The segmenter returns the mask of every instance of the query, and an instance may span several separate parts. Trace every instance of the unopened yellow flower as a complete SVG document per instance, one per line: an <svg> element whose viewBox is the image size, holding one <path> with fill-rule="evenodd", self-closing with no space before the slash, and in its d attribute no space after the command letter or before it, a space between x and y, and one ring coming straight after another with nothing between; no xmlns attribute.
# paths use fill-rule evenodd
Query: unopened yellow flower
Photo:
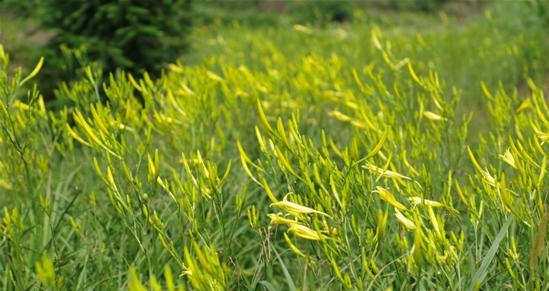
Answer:
<svg viewBox="0 0 549 291"><path fill-rule="evenodd" d="M416 227L415 223L406 217L397 209L395 209L395 215L398 221L405 227L410 230L412 230L416 229Z"/></svg>
<svg viewBox="0 0 549 291"><path fill-rule="evenodd" d="M376 190L379 195L381 199L387 202L396 208L402 210L406 210L406 207L398 201L396 199L393 194L388 191L388 190L382 187L378 186L375 188L378 190Z"/></svg>
<svg viewBox="0 0 549 291"><path fill-rule="evenodd" d="M15 100L13 104L14 107L21 110L26 111L32 110L30 109L32 108L28 105L24 103L19 101L20 100Z"/></svg>
<svg viewBox="0 0 549 291"><path fill-rule="evenodd" d="M294 224L289 227L288 231L293 233L298 236L309 240L320 240L325 238L325 236L319 233L314 230L307 227L303 225L298 224Z"/></svg>
<svg viewBox="0 0 549 291"><path fill-rule="evenodd" d="M323 212L292 202L288 201L285 199L282 201L276 202L271 204L271 206L275 206L284 210L295 216L299 216L303 214L318 214L330 217L329 215Z"/></svg>
<svg viewBox="0 0 549 291"><path fill-rule="evenodd" d="M496 184L496 180L487 170L481 173L483 177L490 185L495 186Z"/></svg>
<svg viewBox="0 0 549 291"><path fill-rule="evenodd" d="M516 112L519 113L531 107L531 102L529 98L528 98L524 100L517 109Z"/></svg>
<svg viewBox="0 0 549 291"><path fill-rule="evenodd" d="M6 180L0 179L0 188L3 188L7 190L11 190L13 187L13 185L9 182Z"/></svg>
<svg viewBox="0 0 549 291"><path fill-rule="evenodd" d="M314 32L311 29L303 25L297 24L293 26L293 29L296 31L308 34L312 34Z"/></svg>
<svg viewBox="0 0 549 291"><path fill-rule="evenodd" d="M435 121L443 121L447 118L445 118L437 114L430 111L426 111L424 112L423 113L424 117L425 117L430 120Z"/></svg>
<svg viewBox="0 0 549 291"><path fill-rule="evenodd" d="M192 276L192 272L193 273L191 269L188 268L182 272L182 275L187 276Z"/></svg>
<svg viewBox="0 0 549 291"><path fill-rule="evenodd" d="M300 256L305 257L305 254L298 249L297 246L296 246L292 243L290 239L286 233L284 233L284 237L286 241L289 246L294 252Z"/></svg>
<svg viewBox="0 0 549 291"><path fill-rule="evenodd" d="M513 168L517 168L516 165L515 160L513 156L509 150L507 149L505 153L502 155L500 155L500 158L508 164L512 166Z"/></svg>
<svg viewBox="0 0 549 291"><path fill-rule="evenodd" d="M538 138L543 142L549 142L549 133L542 132L542 131L536 128L534 128L534 130Z"/></svg>
<svg viewBox="0 0 549 291"><path fill-rule="evenodd" d="M344 122L350 122L354 119L353 118L341 112L337 111L333 110L335 111L328 112L330 113L328 115L337 119Z"/></svg>
<svg viewBox="0 0 549 291"><path fill-rule="evenodd" d="M399 173L392 171L383 169L370 164L367 164L362 167L372 172L380 175L385 177L394 179L401 178L407 180L411 180L411 178L403 175Z"/></svg>
<svg viewBox="0 0 549 291"><path fill-rule="evenodd" d="M297 223L297 221L295 220L289 219L284 217L277 214L268 214L268 216L271 220L271 224L277 224L292 225Z"/></svg>
<svg viewBox="0 0 549 291"><path fill-rule="evenodd" d="M210 71L207 71L206 73L209 78L218 82L222 82L224 81L223 78L222 78L218 75Z"/></svg>
<svg viewBox="0 0 549 291"><path fill-rule="evenodd" d="M467 147L468 153L473 164L473 165L481 175L485 181L489 183L490 185L495 186L496 182L495 178L487 171L489 170L482 169L482 168L476 159L474 155L469 147Z"/></svg>
<svg viewBox="0 0 549 291"><path fill-rule="evenodd" d="M324 228L325 229L320 232L329 236L334 236L338 234L338 232L336 228L334 227L330 228L326 221L325 219L323 222Z"/></svg>
<svg viewBox="0 0 549 291"><path fill-rule="evenodd" d="M409 200L415 205L421 204L423 205L435 207L440 207L445 206L441 203L436 201L424 199L420 197L410 197Z"/></svg>

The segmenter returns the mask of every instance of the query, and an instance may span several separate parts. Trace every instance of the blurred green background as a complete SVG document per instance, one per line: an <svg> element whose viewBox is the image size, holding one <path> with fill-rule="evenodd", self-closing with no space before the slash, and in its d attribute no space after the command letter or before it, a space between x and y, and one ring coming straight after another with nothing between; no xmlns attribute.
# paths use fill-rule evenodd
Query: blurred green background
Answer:
<svg viewBox="0 0 549 291"><path fill-rule="evenodd" d="M295 59L310 53L326 55L336 52L354 61L364 59L364 66L369 62L365 44L374 25L389 32L402 47L396 48L409 55L408 47L420 36L416 43L425 42L426 46L414 48L414 57L426 66L436 67L446 80L450 80L474 101L479 89L471 80L487 79L489 86L499 82L510 88L521 83L527 75L545 85L548 24L548 0L491 1L487 0L221 0L176 0L156 1L148 0L90 1L68 0L0 0L0 40L16 64L26 68L32 67L39 56L45 56L47 61L39 80L41 90L50 104L63 103L62 96L56 96L55 92L59 85L81 77L86 66L91 66L103 76L120 69L138 74L145 71L157 77L167 65L179 60L186 65L200 64L211 57L223 57L228 62L253 66L262 63L254 58L254 52L266 49L262 44L267 43L289 53ZM507 50L510 43L516 46L524 61L508 58L497 50ZM354 51L337 51L341 41L353 43ZM309 35L295 34L294 25L315 30ZM485 47L473 45L468 41L482 43Z"/></svg>

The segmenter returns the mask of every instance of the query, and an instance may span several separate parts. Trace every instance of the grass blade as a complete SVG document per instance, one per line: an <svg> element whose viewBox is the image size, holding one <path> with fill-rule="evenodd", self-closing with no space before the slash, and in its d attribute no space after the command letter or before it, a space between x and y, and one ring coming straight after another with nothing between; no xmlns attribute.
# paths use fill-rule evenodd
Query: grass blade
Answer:
<svg viewBox="0 0 549 291"><path fill-rule="evenodd" d="M481 265L477 271L475 272L473 276L471 290L478 290L487 273L488 268L493 260L501 242L506 234L508 228L512 220L510 216L504 224L495 238L490 248L482 261Z"/></svg>
<svg viewBox="0 0 549 291"><path fill-rule="evenodd" d="M279 262L282 268L286 281L288 285L288 289L291 291L296 291L297 289L293 280L283 261L279 255L275 248L273 248L273 250L276 255L277 259Z"/></svg>

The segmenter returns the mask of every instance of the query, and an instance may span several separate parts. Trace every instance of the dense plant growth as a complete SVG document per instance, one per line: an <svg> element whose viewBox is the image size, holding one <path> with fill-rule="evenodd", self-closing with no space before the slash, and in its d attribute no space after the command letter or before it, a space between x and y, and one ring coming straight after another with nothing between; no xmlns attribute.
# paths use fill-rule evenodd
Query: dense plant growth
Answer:
<svg viewBox="0 0 549 291"><path fill-rule="evenodd" d="M204 35L204 50L193 67L174 61L159 78L119 70L105 78L90 67L83 68L84 78L60 85L57 95L68 100L62 108L48 109L34 80L40 73L44 58L28 73L11 66L9 56L0 45L0 259L0 287L6 290L48 289L53 290L243 290L315 290L460 289L487 290L511 289L548 290L549 264L547 237L549 192L549 107L543 87L544 43L534 29L517 34L502 30L498 17L487 10L484 18L458 29L420 30L416 31L367 24L318 28L302 25L270 29L234 27L232 33Z"/></svg>

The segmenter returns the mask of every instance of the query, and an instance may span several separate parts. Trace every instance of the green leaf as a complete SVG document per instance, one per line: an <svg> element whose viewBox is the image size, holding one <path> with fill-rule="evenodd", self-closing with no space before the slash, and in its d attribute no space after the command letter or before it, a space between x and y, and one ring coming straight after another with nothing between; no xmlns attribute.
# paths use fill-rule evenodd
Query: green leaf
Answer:
<svg viewBox="0 0 549 291"><path fill-rule="evenodd" d="M277 290L270 282L266 281L260 281L259 284L263 285L267 290L272 291L277 291Z"/></svg>
<svg viewBox="0 0 549 291"><path fill-rule="evenodd" d="M492 261L493 260L501 242L505 236L508 228L513 218L509 217L504 224L495 238L490 248L482 261L480 268L475 272L473 276L471 289L475 290L479 289L487 273L487 271Z"/></svg>
<svg viewBox="0 0 549 291"><path fill-rule="evenodd" d="M19 85L23 85L23 84L31 79L37 75L42 67L44 62L44 58L42 57L41 57L37 64L31 73L20 82Z"/></svg>
<svg viewBox="0 0 549 291"><path fill-rule="evenodd" d="M275 252L277 259L279 262L282 268L282 270L283 272L290 291L296 291L297 289L290 274L283 261L279 255L275 248L273 248L274 253Z"/></svg>

